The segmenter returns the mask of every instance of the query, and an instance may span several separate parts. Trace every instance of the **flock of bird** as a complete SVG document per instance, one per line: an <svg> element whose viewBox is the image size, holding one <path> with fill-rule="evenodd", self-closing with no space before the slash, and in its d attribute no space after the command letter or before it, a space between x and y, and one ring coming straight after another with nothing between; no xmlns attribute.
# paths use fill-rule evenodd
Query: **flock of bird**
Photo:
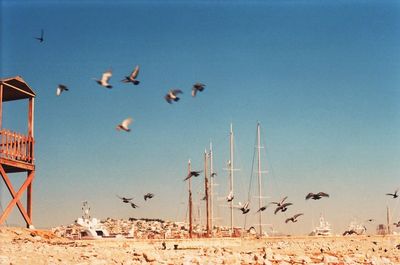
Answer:
<svg viewBox="0 0 400 265"><path fill-rule="evenodd" d="M293 205L293 203L285 202L288 196L286 196L277 202L271 202L266 205L259 208L255 213L261 212L267 209L271 205L276 205L276 208L274 212L275 216L279 212L285 212L289 206ZM309 199L318 200L324 197L329 197L329 194L323 192L313 193L311 192L306 195L305 199L307 200ZM243 214L247 214L250 210L250 201L243 204L240 202L237 203L239 204L234 207L240 210ZM186 181L191 178L199 176L202 171L190 171L183 181ZM292 222L294 223L298 221L297 218L305 214L302 213L298 213L289 218L285 219L285 223ZM234 198L233 191L231 191L226 198L226 201L229 202L233 201Z"/></svg>
<svg viewBox="0 0 400 265"><path fill-rule="evenodd" d="M99 85L109 89L113 87L109 82L109 81L112 76L112 71L107 69L102 75L100 79L93 78ZM170 89L164 98L170 104L171 104L180 100L179 94L183 94L183 91L179 89ZM140 67L137 65L130 75L120 81L126 83L131 83L134 85L139 85L141 81L137 80L138 74L139 76ZM130 132L129 126L133 120L132 118L126 118L121 124L117 125L116 129L125 131ZM202 92L205 88L205 84L197 82L193 85L192 90L192 97L196 96L198 92ZM56 95L59 96L65 91L69 91L66 85L59 84L56 90Z"/></svg>
<svg viewBox="0 0 400 265"><path fill-rule="evenodd" d="M111 69L102 73L100 79L92 78L101 86L110 89L114 87L110 84L110 80L112 76L112 71ZM163 98L170 104L171 104L180 100L179 94L183 94L183 91L179 89L170 89ZM134 85L139 85L140 81L137 78L139 74L140 68L138 64L134 69L129 76L124 76L126 77L120 81L126 83L130 83ZM120 124L115 128L118 130L122 130L130 133L129 125L133 122L132 118L127 118ZM193 86L191 93L192 97L196 97L197 93L204 90L206 85L197 81ZM63 84L59 84L56 90L56 95L59 96L65 91L69 91L68 87ZM42 28L40 37L33 37L41 43L45 42L44 41L44 31Z"/></svg>
<svg viewBox="0 0 400 265"><path fill-rule="evenodd" d="M115 195L120 199L121 199L123 203L130 204L132 208L139 208L139 206L133 202L132 203L133 198L122 197L118 195ZM149 198L150 199L154 197L154 194L152 193L147 193L144 195L144 199L146 202Z"/></svg>
<svg viewBox="0 0 400 265"><path fill-rule="evenodd" d="M289 206L294 204L290 202L285 202L289 196L284 196L281 200L276 202L274 201L267 204L259 208L256 213L264 211L271 205L276 205L274 212L275 216L279 212L286 212ZM328 193L322 192L315 193L309 192L305 197L305 201L310 199L315 200L319 200L324 197L330 197ZM243 204L240 202L234 207L240 210L242 214L246 214L250 212L250 201ZM285 220L285 223L291 222L293 223L297 222L300 216L304 215L304 213L298 213L290 217ZM193 177L198 177L202 171L190 171L184 179L184 182ZM231 191L226 198L226 201L229 202L233 201L234 198L233 191ZM393 193L388 193L385 195L392 196L394 199L399 197L398 193L399 189L398 189ZM348 230L343 233L343 235L350 235L358 232L352 230ZM393 226L400 227L400 221L396 222L398 223L393 223ZM374 219L369 219L366 221L372 222Z"/></svg>
<svg viewBox="0 0 400 265"><path fill-rule="evenodd" d="M276 205L274 212L275 215L279 212L284 212L294 203L285 202L288 197L287 195L278 202L271 202L266 205L259 208L256 213L264 211L271 205ZM109 82L112 76L112 70L107 70L102 75L100 79L93 78L99 85L109 89L113 87ZM170 89L164 98L169 104L171 104L180 100L179 94L183 94L183 91L179 89ZM124 83L131 83L138 86L141 82L137 79L140 69L138 64L131 73L131 74L120 81ZM126 118L115 128L120 131L130 132L131 130L129 127L133 120L132 118ZM311 192L306 195L305 199L307 200L311 199L318 200L324 197L329 197L329 194L324 192L312 193ZM205 88L205 84L197 82L193 85L191 94L194 98L198 92L202 92ZM242 205L240 201L237 206L233 206L239 209L243 214L247 214L250 210L248 201ZM139 206L132 202L133 198L121 197L117 195L117 197L121 199L123 203L130 203L132 208L138 208ZM69 91L66 85L60 84L59 85L56 90L56 95L59 96L65 91ZM298 213L286 219L284 223L292 222L294 223L298 221L297 218L303 215L303 213ZM199 176L202 171L190 171L184 180L185 181L193 177ZM44 42L44 31L42 28L40 37L33 37L41 43ZM397 188L394 193L388 193L385 195L392 196L394 199L399 197ZM232 190L226 198L227 202L233 201L234 197ZM148 193L143 196L145 201L154 197L153 193ZM356 233L355 231L345 231L344 235ZM396 223L392 223L397 227L400 227L400 220ZM367 221L371 221L374 219L370 219Z"/></svg>
<svg viewBox="0 0 400 265"><path fill-rule="evenodd" d="M110 80L112 76L112 69L106 71L101 75L100 79L93 78L96 82L96 83L105 88L111 89L114 87L110 84ZM138 85L141 83L138 79L140 68L138 64L134 69L129 76L124 76L126 77L120 81L126 83L130 83L134 85ZM183 91L179 89L170 89L164 98L169 103L180 101L178 95L183 93ZM129 132L132 130L128 127L132 124L133 120L130 116L129 118L124 119L121 123L116 126L116 130L121 131ZM198 92L202 92L205 88L206 85L202 83L195 83L192 88L192 97L196 96ZM61 96L65 91L69 91L68 87L63 84L59 84L56 90L56 95ZM121 197L117 195L117 197L121 199L123 203L130 203L132 208L138 208L139 206L131 201L134 199L132 198ZM33 37L41 43L45 42L44 41L44 31L42 28L41 32L40 37ZM148 193L144 195L144 200L150 199L154 197L154 193Z"/></svg>
<svg viewBox="0 0 400 265"><path fill-rule="evenodd" d="M109 82L112 76L112 70L106 70L102 75L100 79L93 78L99 85L109 89L113 87ZM164 98L168 103L172 104L172 102L176 102L180 100L178 95L183 93L183 91L179 89L170 89ZM140 84L140 82L137 78L140 69L138 65L137 65L130 75L125 77L121 82L127 83L131 83L134 85ZM191 94L195 98L198 92L202 92L205 88L205 84L197 82L193 85ZM65 91L69 90L66 85L60 84L59 85L56 90L56 95L59 96Z"/></svg>
<svg viewBox="0 0 400 265"><path fill-rule="evenodd" d="M259 208L256 213L264 211L271 205L276 205L274 212L275 216L278 212L286 212L289 206L293 205L293 203L289 202L284 202L287 200L288 196L283 197L281 200L276 202L274 201L267 204ZM318 200L322 198L323 197L329 197L329 194L328 194L324 192L319 192L315 194L310 192L306 195L305 199L307 200L311 198L311 199ZM305 214L303 213L298 213L290 217L285 220L285 223L291 222L294 223L298 221L298 219L297 218ZM244 209L240 208L239 208L242 212L244 214L248 212L247 210L245 213Z"/></svg>

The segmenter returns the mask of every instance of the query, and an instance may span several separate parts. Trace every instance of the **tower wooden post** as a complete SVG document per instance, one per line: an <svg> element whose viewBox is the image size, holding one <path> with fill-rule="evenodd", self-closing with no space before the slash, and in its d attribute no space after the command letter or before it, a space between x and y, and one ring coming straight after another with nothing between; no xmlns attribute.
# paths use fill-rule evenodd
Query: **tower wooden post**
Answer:
<svg viewBox="0 0 400 265"><path fill-rule="evenodd" d="M210 225L210 217L209 198L209 191L208 174L207 156L207 152L205 149L204 156L204 167L205 185L205 193L206 211L206 221L207 237L209 237L211 232Z"/></svg>
<svg viewBox="0 0 400 265"><path fill-rule="evenodd" d="M3 84L1 81L0 86L0 130L2 130L2 113L3 97Z"/></svg>
<svg viewBox="0 0 400 265"><path fill-rule="evenodd" d="M189 211L189 237L192 238L193 236L193 222L192 217L193 219L192 206L193 206L192 199L191 181L191 176L188 180L189 199L188 203ZM189 159L188 164L188 174L192 173L191 172L191 162Z"/></svg>

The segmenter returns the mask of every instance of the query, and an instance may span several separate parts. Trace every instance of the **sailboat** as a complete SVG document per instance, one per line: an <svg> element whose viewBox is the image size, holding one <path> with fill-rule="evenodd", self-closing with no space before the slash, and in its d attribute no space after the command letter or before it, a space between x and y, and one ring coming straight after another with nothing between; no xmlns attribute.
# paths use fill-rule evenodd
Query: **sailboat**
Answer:
<svg viewBox="0 0 400 265"><path fill-rule="evenodd" d="M255 196L256 199L258 199L258 209L260 209L264 206L263 199L265 198L262 193L262 174L264 174L268 173L268 171L264 171L262 170L261 159L261 149L265 148L261 145L261 131L260 133L261 127L260 122L257 122L257 130L256 135L257 145L255 146L257 158L257 184L258 196ZM268 234L263 232L263 226L268 225L270 224L263 224L263 212L262 210L258 210L258 223L254 225L258 226L258 234L257 232L258 237L262 237ZM249 195L250 197L250 192L252 179L250 179L249 191ZM253 161L252 170L254 167L254 162L255 160L253 156ZM248 198L249 200L250 202L250 198Z"/></svg>
<svg viewBox="0 0 400 265"><path fill-rule="evenodd" d="M230 212L230 219L229 236L239 236L238 230L242 228L234 228L234 208L241 209L243 214L248 213L250 208L250 198L242 204L240 203L236 205L234 203L235 196L234 189L234 171L239 170L234 168L234 136L232 123L230 126L230 135L229 139L230 153L230 157L227 169L229 173L228 175L229 189L226 198ZM204 194L206 218L206 236L212 236L213 232L213 218L214 220L213 211L213 178L216 174L213 170L213 160L212 145L210 142L210 152L204 151L204 185L205 189ZM257 126L257 154L258 168L257 172L258 178L258 197L257 195L259 208L263 207L262 184L262 173L267 173L261 170L261 149L260 130L260 124L258 121ZM192 200L191 179L188 179L189 199L188 205L189 207L189 237L192 238L193 234ZM265 235L262 228L263 225L262 220L262 212L260 211L258 215L258 224L259 230L258 235L261 236ZM191 169L191 164L189 159L188 168L189 174ZM210 159L209 163L211 168L208 168L208 158Z"/></svg>
<svg viewBox="0 0 400 265"><path fill-rule="evenodd" d="M230 189L227 198L228 203L229 201L231 224L231 236L233 236L234 230L233 209L236 208L241 210L243 214L248 214L250 207L250 198L247 198L247 201L243 203L239 203L238 205L234 205L233 201L234 197L233 186L233 173L235 170L233 166L233 160L234 162L233 153L234 155L233 148L233 134L232 123L230 129L230 159L228 163L229 169L228 167L229 173L229 184ZM257 172L258 180L258 196L255 197L258 198L258 210L263 206L263 200L264 196L262 194L262 174L268 171L262 171L261 160L261 149L263 148L261 145L260 127L260 123L258 121L257 126L257 164L258 168ZM262 211L259 211L258 216L258 228L259 226L258 236L262 236L265 235L262 228L264 224L262 222ZM250 190L251 184L249 188Z"/></svg>

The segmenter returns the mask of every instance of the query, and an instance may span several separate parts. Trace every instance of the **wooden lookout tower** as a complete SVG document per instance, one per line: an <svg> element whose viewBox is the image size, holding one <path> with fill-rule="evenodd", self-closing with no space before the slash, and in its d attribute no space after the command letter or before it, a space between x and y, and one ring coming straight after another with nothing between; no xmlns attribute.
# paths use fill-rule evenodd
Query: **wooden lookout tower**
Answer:
<svg viewBox="0 0 400 265"><path fill-rule="evenodd" d="M35 94L25 81L19 76L15 77L0 79L0 173L11 195L11 200L6 207L3 212L0 212L0 225L4 223L15 205L17 206L28 227L32 226L32 184L35 174L34 151L34 100ZM27 121L28 125L26 134L10 131L2 127L3 107L3 102L12 101L16 100L27 100L28 106L28 117ZM10 179L11 173L23 173L26 172L27 177L19 189L15 190ZM27 200L26 210L20 200L25 191Z"/></svg>

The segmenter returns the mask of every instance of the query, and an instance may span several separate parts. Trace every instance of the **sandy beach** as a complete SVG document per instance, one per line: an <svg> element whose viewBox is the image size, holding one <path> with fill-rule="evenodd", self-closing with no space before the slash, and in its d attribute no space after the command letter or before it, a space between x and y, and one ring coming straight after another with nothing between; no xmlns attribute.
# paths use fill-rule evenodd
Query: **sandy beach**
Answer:
<svg viewBox="0 0 400 265"><path fill-rule="evenodd" d="M303 237L274 237L259 239L230 238L222 239L193 239L143 240L119 238L115 239L81 240L71 240L59 237L47 230L32 230L21 228L1 227L0 232L0 264L115 264L400 264L400 236L394 236Z"/></svg>

